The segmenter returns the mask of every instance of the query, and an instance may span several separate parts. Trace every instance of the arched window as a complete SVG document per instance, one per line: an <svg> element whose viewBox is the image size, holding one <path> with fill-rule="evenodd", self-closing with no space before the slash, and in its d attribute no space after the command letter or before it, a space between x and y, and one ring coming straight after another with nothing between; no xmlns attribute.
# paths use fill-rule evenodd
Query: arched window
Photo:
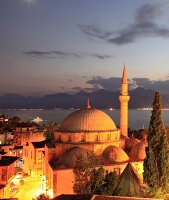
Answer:
<svg viewBox="0 0 169 200"><path fill-rule="evenodd" d="M71 142L71 135L68 135L68 142Z"/></svg>
<svg viewBox="0 0 169 200"><path fill-rule="evenodd" d="M98 135L95 135L95 139L93 140L98 141L99 140L98 137Z"/></svg>
<svg viewBox="0 0 169 200"><path fill-rule="evenodd" d="M60 134L58 140L61 141L61 136Z"/></svg>
<svg viewBox="0 0 169 200"><path fill-rule="evenodd" d="M83 134L81 137L81 142L84 142L85 140L85 138Z"/></svg>
<svg viewBox="0 0 169 200"><path fill-rule="evenodd" d="M107 140L108 140L112 139L110 137L110 133L108 133L107 136Z"/></svg>

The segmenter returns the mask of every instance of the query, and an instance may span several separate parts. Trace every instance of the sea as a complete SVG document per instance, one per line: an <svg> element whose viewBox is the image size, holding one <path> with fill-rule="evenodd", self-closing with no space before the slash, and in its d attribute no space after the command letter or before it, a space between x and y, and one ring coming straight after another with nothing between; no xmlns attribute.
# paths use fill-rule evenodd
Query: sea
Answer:
<svg viewBox="0 0 169 200"><path fill-rule="evenodd" d="M0 113L6 115L10 117L17 116L23 121L28 121L33 119L37 117L43 118L43 122L40 123L42 124L46 124L50 122L54 122L61 123L66 116L75 111L76 110L70 109L55 109L51 110L35 109L0 109ZM138 110L133 109L129 110L129 128L137 130L144 128L148 128L151 116L151 111L149 110ZM112 110L104 109L106 110L101 110L106 113L112 118L116 125L119 125L119 122L120 110ZM163 121L165 125L169 125L169 110L164 110L163 109L162 114Z"/></svg>

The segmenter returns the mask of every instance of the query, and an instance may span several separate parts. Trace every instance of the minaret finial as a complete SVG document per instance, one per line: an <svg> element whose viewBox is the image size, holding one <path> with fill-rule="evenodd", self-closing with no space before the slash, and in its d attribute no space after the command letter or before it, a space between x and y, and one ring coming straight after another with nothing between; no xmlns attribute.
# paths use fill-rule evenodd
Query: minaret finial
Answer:
<svg viewBox="0 0 169 200"><path fill-rule="evenodd" d="M89 109L90 107L91 109L89 98L87 98L87 102L85 108Z"/></svg>
<svg viewBox="0 0 169 200"><path fill-rule="evenodd" d="M124 64L123 72L122 79L122 84L127 84L128 83L127 78L126 68L126 64Z"/></svg>

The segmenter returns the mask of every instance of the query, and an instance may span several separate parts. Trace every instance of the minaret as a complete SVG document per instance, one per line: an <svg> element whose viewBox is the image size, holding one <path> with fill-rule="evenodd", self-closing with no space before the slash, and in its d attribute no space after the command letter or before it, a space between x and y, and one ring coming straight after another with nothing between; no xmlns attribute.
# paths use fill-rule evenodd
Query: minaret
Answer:
<svg viewBox="0 0 169 200"><path fill-rule="evenodd" d="M130 96L128 94L128 84L126 70L126 66L124 65L123 73L122 77L121 88L121 95L119 96L120 104L120 130L122 135L128 137L128 102L130 98Z"/></svg>

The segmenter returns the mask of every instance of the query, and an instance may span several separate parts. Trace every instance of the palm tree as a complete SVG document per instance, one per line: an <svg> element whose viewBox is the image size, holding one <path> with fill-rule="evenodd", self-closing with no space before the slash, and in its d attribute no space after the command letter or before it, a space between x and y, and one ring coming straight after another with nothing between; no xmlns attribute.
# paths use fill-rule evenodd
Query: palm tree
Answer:
<svg viewBox="0 0 169 200"><path fill-rule="evenodd" d="M49 140L49 141L54 139L54 132L57 131L57 130L59 127L61 125L55 122L51 122L45 126L45 129L44 134L45 140Z"/></svg>

